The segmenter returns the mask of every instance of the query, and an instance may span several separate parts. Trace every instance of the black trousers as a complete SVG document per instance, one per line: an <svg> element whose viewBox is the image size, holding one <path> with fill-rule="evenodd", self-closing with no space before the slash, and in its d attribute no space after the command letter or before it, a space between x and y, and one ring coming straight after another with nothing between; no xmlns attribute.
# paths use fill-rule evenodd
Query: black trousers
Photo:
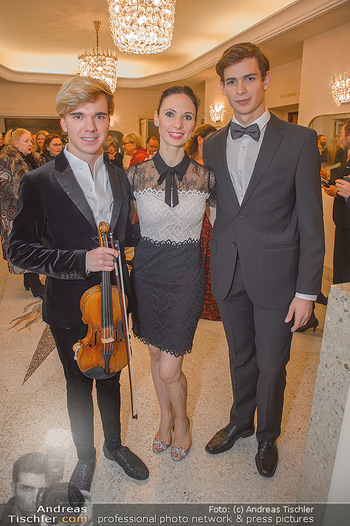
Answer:
<svg viewBox="0 0 350 526"><path fill-rule="evenodd" d="M82 460L92 458L96 453L94 446L94 424L93 420L94 412L92 394L93 380L84 375L80 370L74 358L73 345L86 335L87 327L68 329L49 326L55 340L60 359L62 363L66 380L67 394L67 404L73 438L77 451L78 458ZM121 445L120 432L120 372L110 378L101 380L96 380L97 400L102 422L106 446L108 450L112 451Z"/></svg>
<svg viewBox="0 0 350 526"><path fill-rule="evenodd" d="M335 233L335 239L333 261L333 284L345 283L350 282L350 230L346 229L340 228L336 226Z"/></svg>
<svg viewBox="0 0 350 526"><path fill-rule="evenodd" d="M230 422L240 427L245 427L253 424L255 411L257 410L257 426L256 435L258 440L274 441L280 435L286 377L286 366L289 360L292 335L290 330L293 323L284 323L289 307L282 309L267 309L253 303L246 292L239 261L238 261L232 286L229 295L222 301L217 302L223 323L229 347L230 369L234 401L230 413Z"/></svg>

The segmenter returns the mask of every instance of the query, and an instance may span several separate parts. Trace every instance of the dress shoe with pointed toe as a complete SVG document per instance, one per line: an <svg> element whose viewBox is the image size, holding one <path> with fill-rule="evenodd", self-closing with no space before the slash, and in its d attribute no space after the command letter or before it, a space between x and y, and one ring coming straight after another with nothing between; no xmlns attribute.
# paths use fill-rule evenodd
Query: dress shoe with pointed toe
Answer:
<svg viewBox="0 0 350 526"><path fill-rule="evenodd" d="M95 457L90 458L92 459L79 460L74 469L70 479L70 484L74 485L81 491L86 491L90 492L90 489L92 481L96 459Z"/></svg>
<svg viewBox="0 0 350 526"><path fill-rule="evenodd" d="M255 458L258 471L261 476L266 477L272 477L276 470L278 463L278 453L276 443L273 441L259 441L258 446L258 451Z"/></svg>
<svg viewBox="0 0 350 526"><path fill-rule="evenodd" d="M310 318L306 324L296 329L296 332L304 332L311 328L311 329L315 330L313 331L315 334L315 331L319 323L314 313L312 313L310 317Z"/></svg>
<svg viewBox="0 0 350 526"><path fill-rule="evenodd" d="M116 462L120 466L121 466L125 473L130 477L137 480L146 480L149 476L149 471L147 467L141 459L126 446L121 446L113 451L111 452L107 449L105 443L103 446L103 450L105 457Z"/></svg>
<svg viewBox="0 0 350 526"><path fill-rule="evenodd" d="M213 437L208 443L205 448L206 451L211 454L218 454L226 451L232 448L235 442L240 438L246 438L254 434L255 430L252 425L248 427L240 428L230 422L228 425L216 433Z"/></svg>

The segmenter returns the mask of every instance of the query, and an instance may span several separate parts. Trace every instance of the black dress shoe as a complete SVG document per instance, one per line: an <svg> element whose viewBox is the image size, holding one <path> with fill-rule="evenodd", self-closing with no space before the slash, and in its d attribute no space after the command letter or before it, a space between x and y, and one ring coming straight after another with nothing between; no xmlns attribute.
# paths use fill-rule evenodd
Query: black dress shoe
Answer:
<svg viewBox="0 0 350 526"><path fill-rule="evenodd" d="M103 450L105 457L109 459L114 461L121 466L125 473L132 478L139 480L146 480L149 476L149 471L147 467L139 457L131 451L128 447L124 446L120 446L120 447L111 452L107 449L105 443L103 446Z"/></svg>
<svg viewBox="0 0 350 526"><path fill-rule="evenodd" d="M94 456L93 458L84 460L79 460L75 467L70 479L70 483L77 487L81 491L90 491L94 470L96 458Z"/></svg>
<svg viewBox="0 0 350 526"><path fill-rule="evenodd" d="M218 454L226 451L230 449L239 438L245 438L253 435L255 431L254 427L240 428L233 424L229 423L228 425L216 433L213 438L209 441L205 448L206 451L211 454Z"/></svg>
<svg viewBox="0 0 350 526"><path fill-rule="evenodd" d="M272 477L276 470L278 462L278 453L276 443L272 441L259 441L258 446L258 451L255 458L257 468L260 475L264 477Z"/></svg>

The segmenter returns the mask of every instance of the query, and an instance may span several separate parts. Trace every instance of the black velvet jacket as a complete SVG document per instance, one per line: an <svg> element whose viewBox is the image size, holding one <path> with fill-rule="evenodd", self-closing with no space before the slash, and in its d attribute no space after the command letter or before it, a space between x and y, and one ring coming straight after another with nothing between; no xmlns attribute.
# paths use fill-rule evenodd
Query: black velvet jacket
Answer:
<svg viewBox="0 0 350 526"><path fill-rule="evenodd" d="M48 324L66 328L72 328L82 326L80 306L80 298L87 289L101 282L101 272L94 272L87 275L85 267L86 252L98 246L98 238L97 227L91 210L63 152L61 152L54 160L22 177L19 191L18 206L10 239L9 258L15 265L30 271L47 275L43 308L43 318ZM137 227L131 225L129 218L129 184L123 171L106 163L114 200L112 217L110 226L115 240L119 240L121 246L136 246L139 234ZM128 288L128 277L125 269L126 290Z"/></svg>

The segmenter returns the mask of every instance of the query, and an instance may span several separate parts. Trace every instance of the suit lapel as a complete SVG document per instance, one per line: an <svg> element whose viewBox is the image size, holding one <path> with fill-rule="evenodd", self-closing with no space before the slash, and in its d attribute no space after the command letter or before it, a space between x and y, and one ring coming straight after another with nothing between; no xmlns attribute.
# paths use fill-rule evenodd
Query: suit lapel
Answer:
<svg viewBox="0 0 350 526"><path fill-rule="evenodd" d="M56 157L55 168L53 172L57 180L62 188L90 224L96 230L97 226L91 209L79 184L76 179L72 170L63 152ZM123 197L120 179L116 169L107 163L105 163L109 178L113 199L113 206L110 226L113 231L116 224L120 213Z"/></svg>
<svg viewBox="0 0 350 526"><path fill-rule="evenodd" d="M231 178L228 167L227 160L227 135L229 132L231 124L231 120L228 125L218 133L221 133L220 140L218 145L217 158L222 159L223 161L223 169L222 171L224 180L226 184L229 194L230 192L238 209L239 207L239 203L237 197Z"/></svg>
<svg viewBox="0 0 350 526"><path fill-rule="evenodd" d="M76 179L72 170L63 152L56 157L55 166L53 172L57 180L62 188L90 224L96 231L96 224L91 210L80 186Z"/></svg>
<svg viewBox="0 0 350 526"><path fill-rule="evenodd" d="M244 206L253 193L260 180L264 175L283 137L281 131L283 127L283 123L272 114L266 128L263 140L253 171L248 187L243 199L241 206Z"/></svg>
<svg viewBox="0 0 350 526"><path fill-rule="evenodd" d="M110 225L112 232L116 225L120 212L122 204L122 200L123 198L121 184L118 172L113 167L106 163L105 165L107 169L109 177L110 184L113 197L113 206L111 220Z"/></svg>

